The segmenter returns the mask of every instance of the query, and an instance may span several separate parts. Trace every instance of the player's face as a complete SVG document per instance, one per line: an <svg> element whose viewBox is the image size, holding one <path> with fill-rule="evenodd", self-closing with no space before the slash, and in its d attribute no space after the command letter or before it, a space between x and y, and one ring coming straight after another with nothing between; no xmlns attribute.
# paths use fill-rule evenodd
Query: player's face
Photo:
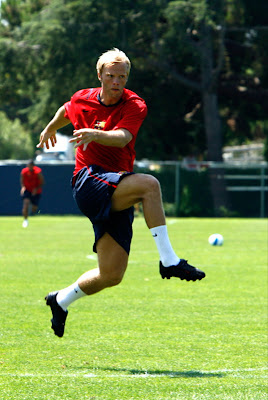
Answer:
<svg viewBox="0 0 268 400"><path fill-rule="evenodd" d="M33 165L34 164L30 163L27 165L30 171L34 170L33 169Z"/></svg>
<svg viewBox="0 0 268 400"><path fill-rule="evenodd" d="M102 71L101 75L99 75L99 80L101 81L102 87L101 98L104 103L113 104L117 103L121 97L128 78L127 71L127 65L123 62L121 63L113 63L105 65Z"/></svg>

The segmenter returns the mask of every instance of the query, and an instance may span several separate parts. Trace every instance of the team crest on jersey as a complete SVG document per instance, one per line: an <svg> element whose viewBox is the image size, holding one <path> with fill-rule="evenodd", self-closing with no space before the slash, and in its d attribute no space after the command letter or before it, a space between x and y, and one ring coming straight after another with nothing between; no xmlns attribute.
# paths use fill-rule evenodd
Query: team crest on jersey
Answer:
<svg viewBox="0 0 268 400"><path fill-rule="evenodd" d="M118 175L122 176L120 175L128 174L128 171L120 171L119 170Z"/></svg>
<svg viewBox="0 0 268 400"><path fill-rule="evenodd" d="M99 130L104 129L105 125L106 122L104 121L96 121L95 125L94 126L95 129L101 129Z"/></svg>

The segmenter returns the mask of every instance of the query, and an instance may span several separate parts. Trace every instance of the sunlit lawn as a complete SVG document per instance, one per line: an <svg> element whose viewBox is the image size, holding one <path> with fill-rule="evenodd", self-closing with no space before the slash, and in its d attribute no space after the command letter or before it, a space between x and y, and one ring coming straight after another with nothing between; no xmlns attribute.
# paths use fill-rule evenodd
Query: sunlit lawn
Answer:
<svg viewBox="0 0 268 400"><path fill-rule="evenodd" d="M158 271L158 255L155 244L142 218L136 218L134 226L134 235L128 270L121 284L91 297L81 299L70 306L64 338L58 339L50 328L50 310L45 305L44 297L49 291L62 288L74 282L81 273L96 266L96 255L92 252L93 234L89 222L84 216L38 216L31 219L28 229L21 228L22 219L18 217L0 217L0 262L1 280L0 319L0 398L4 400L38 399L111 400L147 400L204 399L267 400L267 219L168 219L168 227L172 243L178 255L204 270L208 276L200 282L187 282L176 279L162 280ZM214 247L207 244L210 233L221 233L226 241L222 247Z"/></svg>

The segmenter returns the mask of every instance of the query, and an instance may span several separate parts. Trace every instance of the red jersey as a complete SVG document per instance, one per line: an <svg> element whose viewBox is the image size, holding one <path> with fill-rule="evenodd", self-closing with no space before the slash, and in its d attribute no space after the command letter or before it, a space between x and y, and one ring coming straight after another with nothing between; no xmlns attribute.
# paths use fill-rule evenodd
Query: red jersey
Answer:
<svg viewBox="0 0 268 400"><path fill-rule="evenodd" d="M32 192L33 190L34 189L40 185L40 179L39 175L42 171L41 168L37 167L38 166L33 166L33 170L32 171L27 167L23 168L21 172L21 175L23 180L23 184L26 188L27 191ZM40 194L42 192L42 188L40 187L37 192L36 194Z"/></svg>
<svg viewBox="0 0 268 400"><path fill-rule="evenodd" d="M92 89L84 89L77 92L73 95L70 101L64 104L65 110L65 118L69 118L76 130L84 128L100 129L107 131L121 129L127 129L133 136L132 140L123 148L102 145L95 142L90 142L84 152L82 145L78 147L76 153L76 162L74 175L80 170L86 166L93 164L100 166L106 170L112 172L126 171L133 172L133 166L136 152L134 148L137 134L141 125L147 114L147 107L144 100L136 94L128 89L124 89L123 94L119 102L114 105L106 106L100 100L100 96L101 88L96 88Z"/></svg>

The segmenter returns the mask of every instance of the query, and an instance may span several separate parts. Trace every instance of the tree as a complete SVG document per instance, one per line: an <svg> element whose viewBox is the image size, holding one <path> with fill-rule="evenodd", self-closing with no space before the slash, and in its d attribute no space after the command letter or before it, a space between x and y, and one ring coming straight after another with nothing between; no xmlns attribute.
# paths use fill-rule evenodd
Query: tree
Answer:
<svg viewBox="0 0 268 400"><path fill-rule="evenodd" d="M0 112L0 159L17 159L24 160L33 157L34 153L34 149L31 137L24 129L18 119L16 119L13 121L8 120L6 116L3 112Z"/></svg>
<svg viewBox="0 0 268 400"><path fill-rule="evenodd" d="M254 99L258 95L259 99L267 98L268 92L255 86L253 76L258 81L255 74L259 66L254 65L254 60L247 58L240 60L239 68L235 69L236 65L226 65L230 52L227 47L228 34L237 29L245 35L240 37L241 47L245 46L246 37L250 35L251 29L247 24L245 4L241 1L236 2L220 0L209 1L205 0L169 1L163 13L164 18L161 29L155 34L155 50L150 60L157 67L165 71L169 70L173 78L189 88L198 92L198 103L194 107L198 110L202 104L207 147L206 159L210 161L222 161L222 148L223 144L222 125L220 114L219 94L222 93L228 79L232 75L233 81L230 87L233 99L234 92L240 98ZM214 170L211 176L211 187L213 194L215 211L230 207L228 200L223 177L223 170ZM235 30L231 25L237 23ZM241 89L241 80L245 85ZM229 66L229 74L225 73ZM252 76L248 72L250 67ZM223 107L224 101L220 101ZM230 113L235 111L231 108Z"/></svg>
<svg viewBox="0 0 268 400"><path fill-rule="evenodd" d="M97 85L95 66L97 58L102 52L114 46L122 49L130 56L133 66L128 86L147 100L149 112L137 144L137 157L178 159L192 152L198 152L210 160L221 160L221 150L223 143L236 140L241 142L255 135L257 121L263 119L263 110L258 100L252 105L252 97L266 99L262 84L255 84L265 76L263 57L267 54L264 30L256 37L249 31L253 23L249 11L254 11L254 19L259 20L261 12L249 8L250 0L217 0L213 1L197 0L179 1L157 0L102 0L6 0L2 4L2 17L7 23L0 25L0 73L5 79L0 82L0 95L1 107L10 119L18 118L32 131L36 141L40 131L60 105L69 99L71 94L80 88ZM241 56L236 49L243 49ZM68 126L65 133L72 133ZM252 60L249 53L256 55Z"/></svg>

